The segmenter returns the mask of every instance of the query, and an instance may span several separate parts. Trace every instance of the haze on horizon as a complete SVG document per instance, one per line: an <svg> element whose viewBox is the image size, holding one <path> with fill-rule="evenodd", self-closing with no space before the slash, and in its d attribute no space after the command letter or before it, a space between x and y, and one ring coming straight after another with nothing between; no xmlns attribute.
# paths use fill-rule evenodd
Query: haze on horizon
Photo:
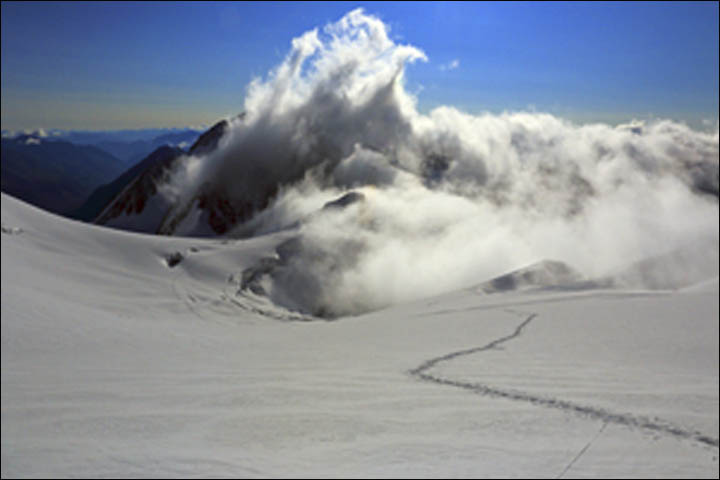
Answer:
<svg viewBox="0 0 720 480"><path fill-rule="evenodd" d="M247 87L254 78L263 78L288 53L292 37L334 21L358 6L389 24L394 41L420 46L429 59L407 67L407 90L417 96L420 112L446 104L468 112L541 111L576 122L624 123L633 119L668 118L702 129L718 128L718 6L717 2L532 4L528 3L355 3L156 3L2 2L2 130L45 129L128 129L212 124L219 118L241 112Z"/></svg>

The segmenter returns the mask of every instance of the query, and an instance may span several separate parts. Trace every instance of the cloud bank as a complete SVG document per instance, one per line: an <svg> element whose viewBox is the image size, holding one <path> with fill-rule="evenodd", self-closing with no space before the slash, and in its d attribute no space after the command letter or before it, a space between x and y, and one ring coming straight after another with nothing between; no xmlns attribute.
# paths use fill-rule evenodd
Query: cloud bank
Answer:
<svg viewBox="0 0 720 480"><path fill-rule="evenodd" d="M635 122L616 127L603 124L577 125L545 113L525 112L471 115L451 106L442 106L425 115L418 112L415 97L404 89L405 65L428 59L420 48L393 42L383 21L358 9L320 30L315 29L293 39L290 53L265 79L255 79L246 90L245 115L233 120L218 149L205 158L190 158L171 183L174 201L208 184L251 213L233 234L246 237L294 227L300 237L281 252L266 273L262 293L274 302L292 310L327 316L347 315L468 286L544 258L565 261L587 277L605 275L638 260L693 245L694 254L683 256L683 264L662 271L664 276L705 265L718 254L718 131L704 134L672 121ZM350 191L362 194L343 208L321 208Z"/></svg>

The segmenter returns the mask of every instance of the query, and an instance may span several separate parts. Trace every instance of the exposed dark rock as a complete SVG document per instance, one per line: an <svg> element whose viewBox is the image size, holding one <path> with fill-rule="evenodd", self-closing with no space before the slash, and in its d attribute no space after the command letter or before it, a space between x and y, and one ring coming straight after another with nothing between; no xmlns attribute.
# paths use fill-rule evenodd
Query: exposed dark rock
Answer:
<svg viewBox="0 0 720 480"><path fill-rule="evenodd" d="M435 153L432 153L426 156L422 164L422 170L421 172L424 179L428 182L432 184L440 181L445 173L449 168L452 160L447 156Z"/></svg>
<svg viewBox="0 0 720 480"><path fill-rule="evenodd" d="M345 194L341 197L335 200L325 203L321 210L343 209L352 204L365 200L365 196L359 192L352 191Z"/></svg>
<svg viewBox="0 0 720 480"><path fill-rule="evenodd" d="M177 265L183 260L184 256L179 252L174 252L169 254L165 257L168 267L173 268Z"/></svg>
<svg viewBox="0 0 720 480"><path fill-rule="evenodd" d="M13 235L17 235L23 232L22 228L18 227L10 227L5 225L1 225L1 230L3 234Z"/></svg>

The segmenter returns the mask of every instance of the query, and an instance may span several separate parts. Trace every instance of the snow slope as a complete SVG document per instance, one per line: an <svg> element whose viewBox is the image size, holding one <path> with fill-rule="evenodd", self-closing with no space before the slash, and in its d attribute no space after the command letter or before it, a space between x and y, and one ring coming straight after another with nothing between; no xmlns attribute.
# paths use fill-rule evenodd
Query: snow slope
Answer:
<svg viewBox="0 0 720 480"><path fill-rule="evenodd" d="M336 321L288 321L305 318L237 294L236 276L272 252L289 234L281 233L240 241L167 238L118 231L67 220L44 212L2 194L2 477L103 477L118 476L349 477L718 477L718 277L678 291L582 290L512 291L485 296L476 287ZM179 262L170 267L166 258L177 251Z"/></svg>

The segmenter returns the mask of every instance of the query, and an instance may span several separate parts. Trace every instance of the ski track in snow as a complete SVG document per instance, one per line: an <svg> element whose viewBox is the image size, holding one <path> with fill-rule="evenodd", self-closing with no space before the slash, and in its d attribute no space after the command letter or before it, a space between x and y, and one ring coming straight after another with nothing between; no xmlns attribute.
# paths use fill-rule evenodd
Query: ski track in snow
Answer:
<svg viewBox="0 0 720 480"><path fill-rule="evenodd" d="M409 371L409 374L424 381L459 388L483 395L515 401L529 403L543 407L557 409L570 413L601 421L606 425L610 423L666 435L679 439L690 440L706 446L718 448L719 440L697 431L690 431L657 418L651 419L630 414L617 413L598 407L579 404L574 402L520 391L499 388L479 383L472 383L438 376L427 372L440 363L450 361L458 357L475 354L492 349L519 336L523 331L538 315L532 312L516 328L513 333L495 340L483 346L452 352L426 361L416 368ZM514 315L520 312L505 310ZM572 463L585 452L581 451ZM584 450L595 440L593 439Z"/></svg>
<svg viewBox="0 0 720 480"><path fill-rule="evenodd" d="M426 361L416 368L409 371L410 375L427 382L459 388L483 395L528 403L548 408L552 408L601 421L603 425L596 436L584 447L568 465L558 478L564 475L584 453L610 423L667 435L679 439L691 440L707 446L718 448L719 440L697 431L690 431L657 418L651 419L630 414L617 413L598 407L579 404L574 402L515 390L503 389L479 383L473 383L442 377L427 372L440 363L450 361L456 358L479 353L493 349L520 336L523 330L538 316L537 312L529 314L505 308L505 312L518 316L525 317L512 333L494 340L486 345L455 351ZM210 321L195 307L199 304L209 308L211 302L201 302L184 286L180 287L181 278L187 278L181 267L173 276L171 283L173 292L195 316L204 321ZM260 315L282 321L307 321L314 320L303 316L283 315L236 301L224 291L219 301L227 304L228 298L234 307ZM453 310L441 311L433 313L450 313L456 311L464 311L494 309L499 307L490 305ZM647 292L639 293L626 293L628 297L645 296ZM523 302L522 305L545 302L541 300L536 302ZM187 253L199 251L191 248ZM544 301L564 300L556 298ZM619 295L613 291L612 296Z"/></svg>
<svg viewBox="0 0 720 480"><path fill-rule="evenodd" d="M604 422L599 430L593 437L580 451L565 468L556 478L559 479L563 477L570 469L588 450L593 443L597 440L607 426L607 422Z"/></svg>

